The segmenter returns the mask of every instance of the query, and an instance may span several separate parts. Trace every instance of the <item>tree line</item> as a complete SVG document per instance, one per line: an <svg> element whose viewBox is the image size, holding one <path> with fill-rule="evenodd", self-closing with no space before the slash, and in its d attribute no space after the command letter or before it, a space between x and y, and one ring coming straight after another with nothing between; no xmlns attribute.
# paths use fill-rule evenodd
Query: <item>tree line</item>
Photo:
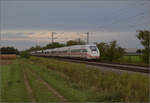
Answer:
<svg viewBox="0 0 150 103"><path fill-rule="evenodd" d="M17 54L18 55L19 54L19 50L13 47L2 47L1 49L0 47L1 54Z"/></svg>
<svg viewBox="0 0 150 103"><path fill-rule="evenodd" d="M27 51L29 52L32 51L42 50L49 49L57 48L66 46L77 45L82 45L86 44L84 41L80 40L70 40L65 43L67 44L64 44L56 42L50 43L45 46L41 47L42 46L36 45L34 48L34 46L26 50Z"/></svg>
<svg viewBox="0 0 150 103"><path fill-rule="evenodd" d="M100 52L100 60L103 61L110 61L112 62L113 60L117 60L123 56L124 56L125 52L124 48L123 48L116 43L118 42L114 40L109 43L102 42L100 43L95 43L97 46ZM141 57L144 62L148 64L149 62L149 43L150 31L146 30L141 30L137 31L138 33L137 38L139 39L141 43L144 47L144 49L138 49L137 51L138 53L142 53ZM59 42L50 43L42 47L38 45L34 47L34 46L26 50L25 52L37 51L38 50L50 49L62 47L66 46L77 45L82 45L87 44L84 41L80 40L68 40L66 44L58 43ZM19 52L16 48L12 47L2 47L1 50L1 54L19 54Z"/></svg>

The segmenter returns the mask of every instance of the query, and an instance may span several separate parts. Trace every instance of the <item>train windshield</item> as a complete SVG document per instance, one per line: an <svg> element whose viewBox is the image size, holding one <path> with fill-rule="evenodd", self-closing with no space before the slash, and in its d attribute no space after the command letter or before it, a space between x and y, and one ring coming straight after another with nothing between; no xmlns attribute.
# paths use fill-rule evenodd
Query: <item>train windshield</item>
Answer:
<svg viewBox="0 0 150 103"><path fill-rule="evenodd" d="M90 46L91 51L97 51L97 50L96 46Z"/></svg>

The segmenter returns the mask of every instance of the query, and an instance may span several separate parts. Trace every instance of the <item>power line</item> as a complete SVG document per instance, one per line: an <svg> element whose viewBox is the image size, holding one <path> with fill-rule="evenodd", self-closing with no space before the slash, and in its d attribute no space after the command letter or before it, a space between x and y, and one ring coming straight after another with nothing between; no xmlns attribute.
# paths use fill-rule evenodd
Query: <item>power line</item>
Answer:
<svg viewBox="0 0 150 103"><path fill-rule="evenodd" d="M139 16L139 15L142 16L145 14L143 13L138 14L140 13L137 14L133 16L128 17L122 20L123 21L117 21L119 20L114 21L110 24L108 26L106 25L107 26L102 26L101 29L109 26L114 24L118 24L124 22L124 20L128 20L126 19L131 20L130 18L133 18ZM120 18L120 20L121 20L121 19Z"/></svg>
<svg viewBox="0 0 150 103"><path fill-rule="evenodd" d="M108 25L110 25L119 23L121 23L117 20L114 21L113 20L111 24L110 23L105 26L106 25L102 25L97 28L99 28L103 29ZM122 14L126 14L126 12L123 12L120 11L123 9L119 9L121 10L117 10L116 13L118 11L122 13L120 13L117 17L120 15L123 16L120 14L124 13ZM140 5L138 6L144 6L144 3L141 3L136 6ZM140 13L140 16L142 14L143 15L144 15L143 11L142 13ZM136 15L131 18L138 16L139 14L137 15ZM131 17L125 18L131 20L128 18L130 18ZM127 13L129 12L128 10ZM118 19L121 20L120 18ZM121 21L121 22L122 22L123 21Z"/></svg>

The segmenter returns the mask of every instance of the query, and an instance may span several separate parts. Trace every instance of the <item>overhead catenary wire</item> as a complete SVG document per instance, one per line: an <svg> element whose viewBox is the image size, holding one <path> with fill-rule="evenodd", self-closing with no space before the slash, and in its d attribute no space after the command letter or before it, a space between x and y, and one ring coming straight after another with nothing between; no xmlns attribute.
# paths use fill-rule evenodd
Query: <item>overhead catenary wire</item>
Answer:
<svg viewBox="0 0 150 103"><path fill-rule="evenodd" d="M129 20L129 21L134 18L135 19L134 17L140 16L145 14L143 13L139 13L133 16L130 16L124 19L119 19L122 20L122 21L117 20L112 22L113 23L111 23L107 25L99 27L101 28L97 27L100 29L106 29L104 28L109 27L113 25L114 25L118 24L117 25L123 22L127 23L123 20Z"/></svg>
<svg viewBox="0 0 150 103"><path fill-rule="evenodd" d="M115 24L118 24L124 22L123 20L127 20L126 19L130 20L132 18L137 17L145 14L144 13L144 12L139 13L133 16L130 16L124 19L123 19L119 17L118 17L119 15L123 16L120 14L124 13L122 14L129 14L129 10L125 12L122 12L118 10L120 13L117 17L118 18L120 19L116 19L110 23L111 22L107 23L103 24L105 25L97 26L98 29L102 29L105 30L105 28ZM138 5L141 6L145 5L143 4L145 3L141 3L140 5L138 3L137 7ZM115 14L114 12L113 16ZM122 9L121 8L121 10L122 10ZM121 22L121 20L122 20L122 21ZM126 22L125 21L125 23L126 23Z"/></svg>

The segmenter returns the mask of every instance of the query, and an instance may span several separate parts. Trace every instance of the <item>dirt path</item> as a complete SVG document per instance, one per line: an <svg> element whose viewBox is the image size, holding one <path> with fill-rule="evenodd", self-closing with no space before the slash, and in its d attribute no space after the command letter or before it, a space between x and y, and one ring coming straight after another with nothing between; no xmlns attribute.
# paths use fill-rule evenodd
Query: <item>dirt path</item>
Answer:
<svg viewBox="0 0 150 103"><path fill-rule="evenodd" d="M36 77L38 77L36 78L40 80L39 81L45 85L48 89L50 91L56 96L63 102L67 103L67 99L66 99L60 94L58 93L60 92L58 92L53 88L46 82L42 79L41 78L39 75L31 70L28 70Z"/></svg>
<svg viewBox="0 0 150 103"><path fill-rule="evenodd" d="M25 85L29 96L32 101L32 103L36 103L34 102L36 101L33 95L33 92L29 84L29 82L26 75L24 68L22 68L22 73L23 71Z"/></svg>

